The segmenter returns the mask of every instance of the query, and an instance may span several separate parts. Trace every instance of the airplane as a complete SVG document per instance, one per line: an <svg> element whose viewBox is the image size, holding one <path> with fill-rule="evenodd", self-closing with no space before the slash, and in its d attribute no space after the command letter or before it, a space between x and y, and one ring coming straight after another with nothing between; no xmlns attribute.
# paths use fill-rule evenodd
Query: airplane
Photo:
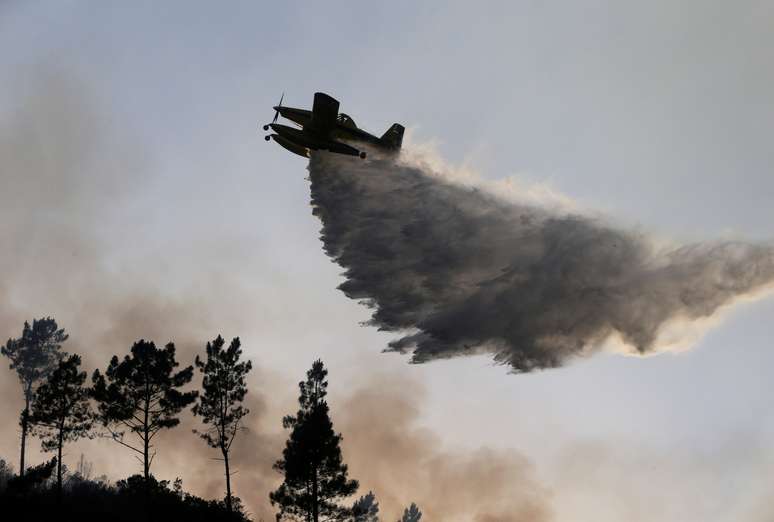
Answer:
<svg viewBox="0 0 774 522"><path fill-rule="evenodd" d="M395 123L379 138L358 128L351 117L343 113L339 113L339 101L324 93L316 92L314 98L312 110L302 109L283 106L284 92L278 105L273 107L275 114L271 123L263 126L264 131L271 130L275 132L266 136L266 141L273 140L287 150L304 157L310 157L312 150L325 150L335 153L356 156L365 159L366 153L340 140L365 142L388 151L396 151L401 148L404 131L403 125ZM276 121L280 115L296 124L301 128L280 124Z"/></svg>

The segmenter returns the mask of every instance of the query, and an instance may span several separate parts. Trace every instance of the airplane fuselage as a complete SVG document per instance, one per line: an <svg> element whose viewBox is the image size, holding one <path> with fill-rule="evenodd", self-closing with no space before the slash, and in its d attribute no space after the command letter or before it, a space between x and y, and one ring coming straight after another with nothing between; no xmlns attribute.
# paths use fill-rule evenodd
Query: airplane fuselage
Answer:
<svg viewBox="0 0 774 522"><path fill-rule="evenodd" d="M316 150L326 150L337 153L356 156L360 155L360 151L352 146L330 139L322 133L315 132L314 129L300 129L280 124L270 124L270 128L279 136L295 144L307 149Z"/></svg>
<svg viewBox="0 0 774 522"><path fill-rule="evenodd" d="M337 121L334 127L330 129L328 138L333 139L345 139L355 141L361 141L377 145L383 145L379 138L356 127L347 126ZM274 107L282 117L292 121L305 129L310 128L313 130L312 117L312 111L289 107Z"/></svg>
<svg viewBox="0 0 774 522"><path fill-rule="evenodd" d="M380 138L358 128L350 116L338 112L339 102L324 93L315 93L313 110L288 107L280 105L274 107L276 114L273 122L264 126L264 130L271 130L275 133L266 137L267 141L272 139L288 150L304 157L309 157L312 150L322 150L365 158L367 154L340 140L365 142L387 150L398 150L401 146L404 128L396 123ZM301 127L297 128L276 123L277 116L281 116Z"/></svg>

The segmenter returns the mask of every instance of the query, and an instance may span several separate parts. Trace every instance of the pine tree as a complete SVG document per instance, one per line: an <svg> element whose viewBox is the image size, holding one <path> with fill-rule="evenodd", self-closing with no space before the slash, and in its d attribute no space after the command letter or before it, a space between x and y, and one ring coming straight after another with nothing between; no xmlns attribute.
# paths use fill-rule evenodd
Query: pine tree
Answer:
<svg viewBox="0 0 774 522"><path fill-rule="evenodd" d="M94 371L92 394L98 405L100 420L115 441L140 455L136 457L142 462L145 481L149 480L151 464L156 453L153 449L152 440L160 430L171 428L179 424L178 413L196 399L197 391L182 392L178 389L190 382L193 375L193 366L174 372L178 364L175 358L175 345L169 342L164 349L157 349L153 342L140 340L131 347L131 356L127 355L121 361L114 355L103 377L98 370ZM139 445L127 443L124 437L126 429L139 440Z"/></svg>
<svg viewBox="0 0 774 522"><path fill-rule="evenodd" d="M203 373L202 392L193 410L194 415L199 415L208 427L206 431L200 432L193 430L210 446L220 450L224 460L226 484L226 504L228 511L232 512L232 500L229 459L229 451L238 431L242 420L250 411L241 405L247 392L245 378L253 366L250 361L240 361L242 353L240 339L234 337L228 349L224 349L225 340L219 335L213 342L206 345L207 361L202 361L197 354L195 365Z"/></svg>
<svg viewBox="0 0 774 522"><path fill-rule="evenodd" d="M419 522L422 517L422 513L419 509L416 504L412 502L409 508L404 509L403 517L397 522Z"/></svg>
<svg viewBox="0 0 774 522"><path fill-rule="evenodd" d="M307 380L299 383L299 409L295 417L287 415L283 420L283 427L292 430L283 453L283 458L275 463L274 468L284 475L284 480L278 489L270 494L271 504L280 506L277 521L286 518L316 522L323 520L338 520L350 513L350 509L336 504L337 498L350 496L357 490L358 482L347 478L348 468L342 461L340 445L342 437L334 432L325 397L327 393L327 371L318 359L307 373Z"/></svg>
<svg viewBox="0 0 774 522"><path fill-rule="evenodd" d="M360 497L353 505L352 510L353 522L379 522L379 505L373 492L369 491L366 495Z"/></svg>
<svg viewBox="0 0 774 522"><path fill-rule="evenodd" d="M21 382L25 402L25 406L20 416L21 434L20 466L19 475L23 476L25 472L25 457L26 439L29 429L29 421L30 407L37 387L54 369L64 355L60 346L69 338L64 330L59 328L54 318L47 317L33 320L32 326L28 321L24 323L22 335L19 339L9 339L4 347L0 347L0 352L11 360L10 368L16 371Z"/></svg>
<svg viewBox="0 0 774 522"><path fill-rule="evenodd" d="M44 451L57 451L57 494L61 498L62 484L62 450L65 442L74 441L82 437L89 436L93 421L88 389L83 387L87 373L78 371L82 359L77 355L72 355L59 362L58 366L38 389L33 400L30 422L33 426L33 433L41 437Z"/></svg>

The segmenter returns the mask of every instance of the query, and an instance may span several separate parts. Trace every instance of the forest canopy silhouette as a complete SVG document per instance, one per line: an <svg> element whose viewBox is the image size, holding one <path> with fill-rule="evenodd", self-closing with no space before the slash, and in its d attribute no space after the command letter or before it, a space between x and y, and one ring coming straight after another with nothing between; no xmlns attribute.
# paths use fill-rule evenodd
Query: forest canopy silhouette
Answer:
<svg viewBox="0 0 774 522"><path fill-rule="evenodd" d="M114 354L105 371L95 370L89 387L86 372L81 370L81 358L64 350L68 335L52 317L25 322L20 337L9 339L1 350L18 376L25 405L19 416L22 432L18 472L9 461L0 460L0 513L21 513L35 520L62 517L83 520L209 520L238 521L251 519L240 498L231 491L230 447L243 429L243 420L251 412L244 405L252 362L244 359L239 338L234 338L228 346L221 335L204 345L204 359L197 355L194 362L202 377L200 390L190 388L194 365L180 368L173 342L158 349L153 341L138 340L123 357ZM327 403L328 371L321 360L316 360L299 386L298 412L284 417L281 424L290 431L284 452L273 467L283 481L268 497L278 509L276 520L309 520L315 522L333 520L377 521L379 508L373 492L351 500L360 484L349 477L340 446L343 437L335 432ZM158 480L150 469L159 449L154 439L161 430L171 430L179 426L182 413L190 407L203 426L193 431L208 446L220 452L224 466L224 498L206 500L183 491L182 480ZM135 457L142 472L112 483L105 477L92 478L84 465L71 474L63 464L63 450L67 443L83 438L108 437ZM40 437L43 450L57 455L40 465L26 467L26 441L29 436ZM421 516L421 510L412 502L401 520L417 522Z"/></svg>

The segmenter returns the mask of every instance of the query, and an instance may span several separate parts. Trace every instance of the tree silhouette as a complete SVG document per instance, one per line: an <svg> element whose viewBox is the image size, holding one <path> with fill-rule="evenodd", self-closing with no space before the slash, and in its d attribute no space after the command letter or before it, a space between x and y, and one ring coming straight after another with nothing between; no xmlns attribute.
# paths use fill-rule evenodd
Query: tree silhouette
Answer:
<svg viewBox="0 0 774 522"><path fill-rule="evenodd" d="M26 439L29 428L29 419L30 405L34 397L36 388L49 374L64 355L61 351L61 345L69 338L64 330L59 328L54 318L47 317L34 320L32 325L25 321L21 338L15 339L9 339L4 347L0 347L0 352L11 360L10 368L16 371L21 382L25 401L25 406L20 417L20 424L22 429L21 440L19 475L23 476L25 472L25 457Z"/></svg>
<svg viewBox="0 0 774 522"><path fill-rule="evenodd" d="M327 393L327 371L318 359L307 373L307 380L299 383L299 409L295 417L287 415L283 420L283 427L292 430L283 453L283 458L275 463L274 468L284 475L284 480L278 489L270 494L271 504L279 506L280 511L277 515L277 520L287 517L294 520L305 520L315 522L321 520L338 520L352 511L335 503L336 498L350 496L357 490L358 482L347 478L347 467L342 461L340 446L342 437L334 432L327 403L324 399Z"/></svg>
<svg viewBox="0 0 774 522"><path fill-rule="evenodd" d="M63 482L64 497L59 502L54 494L55 483L50 478L56 466L56 457L46 464L29 468L24 477L12 476L0 467L0 520L19 521L137 522L145 520L156 522L250 522L250 518L241 510L238 498L234 497L234 512L228 512L223 501L200 498L183 490L181 479L173 481L158 481L151 475L148 484L142 475L135 475L113 483L102 478L94 480L75 476ZM145 507L147 498L151 499L152 511L148 512Z"/></svg>
<svg viewBox="0 0 774 522"><path fill-rule="evenodd" d="M6 489L9 480L13 478L15 474L13 469L13 465L1 458L0 459L0 494L2 494Z"/></svg>
<svg viewBox="0 0 774 522"><path fill-rule="evenodd" d="M366 495L360 497L353 505L352 510L353 522L379 522L379 505L373 492L369 491Z"/></svg>
<svg viewBox="0 0 774 522"><path fill-rule="evenodd" d="M98 405L100 420L115 441L143 457L136 456L143 465L143 475L147 483L150 475L150 468L154 455L152 440L160 430L171 428L179 424L178 413L196 399L197 391L182 392L177 389L192 381L193 367L189 366L182 370L174 372L178 364L175 358L175 345L169 342L164 349L158 349L153 342L141 340L132 345L131 356L127 355L121 361L114 355L103 377L98 370L94 371L92 394ZM139 439L140 448L123 440L126 429Z"/></svg>
<svg viewBox="0 0 774 522"><path fill-rule="evenodd" d="M251 361L240 361L242 353L239 337L233 339L228 349L224 349L225 340L219 335L212 343L208 342L206 346L207 361L202 361L197 354L195 365L203 373L202 392L197 403L193 408L194 415L199 415L208 427L204 432L194 431L211 447L220 449L224 461L226 482L226 504L228 511L232 511L232 501L229 460L229 451L239 429L242 418L250 412L241 404L247 392L245 377L252 367Z"/></svg>
<svg viewBox="0 0 774 522"><path fill-rule="evenodd" d="M72 355L59 362L58 366L48 377L47 381L39 386L32 404L32 414L30 418L34 433L41 437L44 451L57 451L57 495L61 498L62 484L62 450L65 442L76 440L89 434L93 421L93 415L89 399L89 392L83 385L86 379L86 372L79 372L81 358L77 355Z"/></svg>
<svg viewBox="0 0 774 522"><path fill-rule="evenodd" d="M19 475L10 479L7 486L10 492L26 494L31 492L32 490L45 488L56 466L57 459L55 457L48 461L35 466L30 467L28 471L25 475Z"/></svg>
<svg viewBox="0 0 774 522"><path fill-rule="evenodd" d="M405 509L402 518L397 522L419 522L422 517L422 513L419 509L416 504L412 502L410 506Z"/></svg>

